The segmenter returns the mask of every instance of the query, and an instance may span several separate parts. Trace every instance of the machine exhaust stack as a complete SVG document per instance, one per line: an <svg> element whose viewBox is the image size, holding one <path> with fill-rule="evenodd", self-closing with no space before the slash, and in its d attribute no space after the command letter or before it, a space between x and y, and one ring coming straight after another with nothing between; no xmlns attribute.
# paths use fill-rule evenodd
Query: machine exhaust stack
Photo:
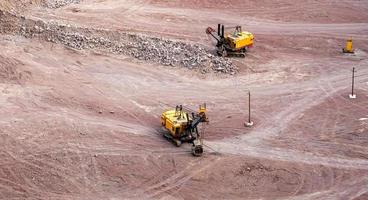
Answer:
<svg viewBox="0 0 368 200"><path fill-rule="evenodd" d="M224 30L225 28L223 24L222 26L222 30L221 37L224 38Z"/></svg>
<svg viewBox="0 0 368 200"><path fill-rule="evenodd" d="M221 36L221 31L220 33L221 29L221 24L218 24L218 36Z"/></svg>

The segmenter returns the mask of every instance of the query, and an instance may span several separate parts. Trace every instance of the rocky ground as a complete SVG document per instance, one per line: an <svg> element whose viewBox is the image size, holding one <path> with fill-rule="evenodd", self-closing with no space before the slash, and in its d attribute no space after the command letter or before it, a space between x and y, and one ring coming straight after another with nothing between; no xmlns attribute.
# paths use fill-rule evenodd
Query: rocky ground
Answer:
<svg viewBox="0 0 368 200"><path fill-rule="evenodd" d="M145 0L85 0L81 1L63 0L5 0L0 2L0 89L0 146L0 199L324 199L368 199L368 150L366 146L368 130L368 54L368 2L355 0L343 1L269 1L261 0L233 1L185 0L181 1ZM177 148L163 138L159 120L162 112L179 104L194 109L205 101L207 105L210 124L199 127L205 134L205 154L199 158L191 157L189 144ZM222 22L227 26L239 24L256 36L255 47L243 58L222 58L214 55L213 41L205 35L205 28ZM250 128L243 127L247 117L247 90L252 93L252 119L255 125ZM340 52L345 40L353 36L355 55L345 55ZM356 69L356 99L349 99L352 66Z"/></svg>
<svg viewBox="0 0 368 200"><path fill-rule="evenodd" d="M1 32L9 34L16 34L28 38L35 38L46 41L64 45L76 49L95 49L105 51L112 53L122 54L133 57L137 59L155 63L167 66L178 67L184 67L190 69L194 69L204 74L210 72L216 72L233 75L237 73L238 69L229 59L213 55L206 49L202 46L197 44L161 38L151 37L140 34L111 31L100 29L82 28L66 24L48 23L41 20L31 20L23 16L1 11L1 23L2 27Z"/></svg>
<svg viewBox="0 0 368 200"><path fill-rule="evenodd" d="M76 4L81 2L81 0L44 0L43 2L42 0L42 5L48 8L59 8L73 3Z"/></svg>

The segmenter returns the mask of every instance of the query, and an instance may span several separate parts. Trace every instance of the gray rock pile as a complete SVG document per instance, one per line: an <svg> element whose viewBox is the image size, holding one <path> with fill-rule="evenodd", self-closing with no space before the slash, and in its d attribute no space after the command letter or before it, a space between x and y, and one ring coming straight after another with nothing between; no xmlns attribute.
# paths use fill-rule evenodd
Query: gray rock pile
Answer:
<svg viewBox="0 0 368 200"><path fill-rule="evenodd" d="M19 29L18 34L28 38L36 37L50 42L57 43L76 49L96 49L133 57L137 59L160 64L167 66L180 67L196 70L202 73L214 72L233 75L237 73L238 69L229 59L212 55L209 51L197 44L186 42L153 37L137 34L116 32L112 31L75 27L53 23L46 23L42 21L37 21L29 20L21 17L18 19Z"/></svg>
<svg viewBox="0 0 368 200"><path fill-rule="evenodd" d="M80 0L46 0L44 1L43 2L43 6L50 8L58 8L74 3L79 3L82 1Z"/></svg>

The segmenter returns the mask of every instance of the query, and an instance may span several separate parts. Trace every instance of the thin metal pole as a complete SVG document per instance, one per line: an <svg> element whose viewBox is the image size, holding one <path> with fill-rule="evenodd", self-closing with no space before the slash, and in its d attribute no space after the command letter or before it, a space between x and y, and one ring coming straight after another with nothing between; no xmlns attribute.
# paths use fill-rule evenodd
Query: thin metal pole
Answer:
<svg viewBox="0 0 368 200"><path fill-rule="evenodd" d="M248 123L251 123L251 108L250 104L251 106L250 100L251 102L251 98L250 91L248 91L248 95L249 93L248 97L249 95L248 103L249 101L248 106L249 115L247 116L249 116Z"/></svg>
<svg viewBox="0 0 368 200"><path fill-rule="evenodd" d="M352 76L352 95L351 93L352 97L354 94L354 86L355 76L354 75L355 71L355 67L353 67Z"/></svg>

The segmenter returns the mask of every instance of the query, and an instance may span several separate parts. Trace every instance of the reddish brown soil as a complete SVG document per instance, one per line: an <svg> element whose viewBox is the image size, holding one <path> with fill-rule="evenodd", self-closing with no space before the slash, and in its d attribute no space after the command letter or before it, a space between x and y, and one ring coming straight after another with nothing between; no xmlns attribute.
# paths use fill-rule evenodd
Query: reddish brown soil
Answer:
<svg viewBox="0 0 368 200"><path fill-rule="evenodd" d="M310 0L294 2L292 1L278 1L256 0L235 0L231 1L223 0L216 1L208 0L185 0L181 1L161 0L154 0L149 3L162 7L167 7L187 9L206 9L217 10L218 13L228 12L236 15L239 14L245 17L253 17L267 19L274 21L293 22L310 22L314 23L316 22L329 23L333 22L340 23L348 23L352 21L357 22L366 22L368 15L365 11L367 5L361 1L349 1L341 2L317 0ZM214 11L214 17L217 15Z"/></svg>
<svg viewBox="0 0 368 200"><path fill-rule="evenodd" d="M357 92L360 97L357 99L349 99L348 95L349 91L345 91L345 94L335 94L330 96L323 102L307 110L302 114L294 119L292 123L287 127L279 137L277 141L281 147L286 148L291 144L293 145L297 144L297 148L303 151L311 152L326 155L338 155L350 158L355 158L368 159L368 150L365 145L368 138L367 130L368 128L368 97L365 93L365 91L359 90Z"/></svg>
<svg viewBox="0 0 368 200"><path fill-rule="evenodd" d="M233 77L222 77L214 74L200 75L193 71L154 65L118 55L83 50L78 51L44 41L23 38L16 35L0 35L0 88L1 94L0 127L0 199L367 199L368 189L368 136L368 91L367 76L368 28L367 3L363 1L255 1L184 1L85 0L81 3L57 9L47 9L32 3L24 12L25 17L111 30L123 30L197 42L212 49L212 43L203 30L208 26L214 26L219 22L229 25L240 24L256 35L256 45L245 58L232 58L240 67L240 73ZM190 155L190 146L175 147L162 137L159 116L165 110L180 103L194 109L203 102L207 103L210 122L206 127L204 157L196 158ZM247 92L250 88L252 95L252 114L255 125L251 128L243 127L247 114ZM347 36L354 36L355 55L342 55L341 49ZM352 65L357 69L356 99L348 99ZM4 4L8 9L17 3Z"/></svg>

